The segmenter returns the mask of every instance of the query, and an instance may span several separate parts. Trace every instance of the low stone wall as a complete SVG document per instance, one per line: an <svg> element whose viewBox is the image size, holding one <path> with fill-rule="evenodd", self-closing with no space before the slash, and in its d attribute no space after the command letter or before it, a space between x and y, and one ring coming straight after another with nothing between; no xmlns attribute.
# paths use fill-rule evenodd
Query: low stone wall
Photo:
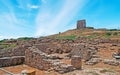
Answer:
<svg viewBox="0 0 120 75"><path fill-rule="evenodd" d="M32 47L28 48L25 52L25 56L26 60L25 58L25 64L38 69L43 70L47 70L51 68L52 66L52 65L49 61L48 59L47 61L47 57L46 54L42 52L36 48L33 48Z"/></svg>
<svg viewBox="0 0 120 75"><path fill-rule="evenodd" d="M24 63L25 57L23 56L15 56L11 57L6 57L0 58L0 67L4 67L17 65L22 64Z"/></svg>
<svg viewBox="0 0 120 75"><path fill-rule="evenodd" d="M114 66L119 66L120 65L120 61L118 60L119 61L115 60L105 59L104 58L103 63L106 64Z"/></svg>
<svg viewBox="0 0 120 75"><path fill-rule="evenodd" d="M42 43L41 44L37 44L33 45L37 47L35 48L37 48L43 52L49 54L60 53L58 54L67 53L71 52L72 48L72 46L68 43L64 44L66 43L62 44L56 43L58 44L54 43L56 44L50 43Z"/></svg>
<svg viewBox="0 0 120 75"><path fill-rule="evenodd" d="M16 47L14 48L4 49L0 50L0 58L5 57L20 56L25 56L25 53L26 47Z"/></svg>
<svg viewBox="0 0 120 75"><path fill-rule="evenodd" d="M26 60L25 58L25 64L38 69L43 70L53 70L60 73L64 73L69 72L74 70L74 67L72 65L66 64L63 63L58 60L55 60L60 58L55 56L49 55L48 55L45 53L41 51L37 48L33 46L34 47L29 47L25 52L25 56Z"/></svg>

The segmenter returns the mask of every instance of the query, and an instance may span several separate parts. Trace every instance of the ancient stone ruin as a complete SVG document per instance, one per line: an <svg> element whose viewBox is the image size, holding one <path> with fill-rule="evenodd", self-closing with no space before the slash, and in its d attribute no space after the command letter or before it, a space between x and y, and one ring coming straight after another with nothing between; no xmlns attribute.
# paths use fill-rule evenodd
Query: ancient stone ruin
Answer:
<svg viewBox="0 0 120 75"><path fill-rule="evenodd" d="M25 59L26 57L25 61L25 65L26 64L32 67L42 70L48 70L46 71L50 70L54 70L60 73L64 73L72 71L75 69L72 65L68 64L66 64L62 62L59 61L60 58L58 56L48 55L45 53L41 51L37 48L34 46L29 48L28 48L25 53Z"/></svg>
<svg viewBox="0 0 120 75"><path fill-rule="evenodd" d="M78 20L77 23L77 29L81 29L86 28L86 20Z"/></svg>
<svg viewBox="0 0 120 75"><path fill-rule="evenodd" d="M16 47L12 48L1 49L0 56L0 67L12 66L21 64L25 64L32 67L42 70L47 71L55 71L62 74L65 73L76 70L77 69L82 69L82 63L84 60L85 64L86 65L94 65L101 62L105 64L111 65L114 66L119 66L120 64L120 62L116 60L106 59L105 60L100 57L102 56L97 56L97 54L95 54L101 50L103 50L108 47L103 45L105 44L109 44L111 50L113 50L113 48L117 46L120 47L120 40L112 39L100 39L102 38L96 39L92 39L81 37L75 40L65 39L61 39L45 38L33 39L26 42L27 41L19 41L19 44L17 41L15 42L17 45ZM118 56L120 53L120 49L118 49ZM69 61L69 63L67 62L66 64L65 60Z"/></svg>

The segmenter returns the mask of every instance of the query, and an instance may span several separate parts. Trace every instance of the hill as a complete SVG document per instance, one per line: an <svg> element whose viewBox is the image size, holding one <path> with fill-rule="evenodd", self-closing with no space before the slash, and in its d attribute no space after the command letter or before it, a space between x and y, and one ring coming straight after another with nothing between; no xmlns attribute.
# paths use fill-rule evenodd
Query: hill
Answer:
<svg viewBox="0 0 120 75"><path fill-rule="evenodd" d="M110 39L119 39L120 37L120 30L112 29L91 29L85 28L83 29L77 29L69 30L65 32L53 35L49 36L49 37L53 38L62 39L77 39L83 37L84 38L88 38L93 39L97 38Z"/></svg>

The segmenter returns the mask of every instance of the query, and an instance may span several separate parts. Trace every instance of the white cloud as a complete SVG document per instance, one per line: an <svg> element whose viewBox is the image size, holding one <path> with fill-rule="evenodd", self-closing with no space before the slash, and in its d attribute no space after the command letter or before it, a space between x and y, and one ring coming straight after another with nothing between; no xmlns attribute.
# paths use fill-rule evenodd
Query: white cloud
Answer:
<svg viewBox="0 0 120 75"><path fill-rule="evenodd" d="M19 27L21 26L18 26L22 24L23 25L27 23L24 21L24 19L17 18L15 14L16 13L10 12L10 13L6 13L0 14L0 23L1 25L0 26L4 28L14 30L12 29L16 30L21 29Z"/></svg>
<svg viewBox="0 0 120 75"><path fill-rule="evenodd" d="M27 7L31 9L36 9L40 7L41 6L36 5L32 5L28 4Z"/></svg>
<svg viewBox="0 0 120 75"><path fill-rule="evenodd" d="M16 23L17 25L19 21L18 20L14 14L12 13L3 13L5 14L1 14L0 17L0 22L2 27L11 28L9 29L14 29Z"/></svg>
<svg viewBox="0 0 120 75"><path fill-rule="evenodd" d="M0 36L0 40L3 39L3 36Z"/></svg>
<svg viewBox="0 0 120 75"><path fill-rule="evenodd" d="M40 7L39 5L34 5L33 6L32 1L22 0L17 0L18 4L19 4L18 7L19 8L28 10L31 9L36 9Z"/></svg>
<svg viewBox="0 0 120 75"><path fill-rule="evenodd" d="M44 35L42 34L47 35L51 34L61 31L59 30L63 30L67 29L64 27L69 24L74 18L78 12L78 11L82 10L81 9L84 5L85 3L86 5L86 1L84 0L67 0L63 1L65 2L62 6L61 4L61 9L57 9L57 8L56 6L56 9L53 9L49 11L49 7L47 11L47 9L40 11L37 18L36 19L37 28L35 29L37 29L36 34L36 36L40 35ZM56 10L59 12L57 14L53 14L52 10L53 11L57 11Z"/></svg>
<svg viewBox="0 0 120 75"><path fill-rule="evenodd" d="M15 38L15 37L8 36L10 37L6 36L0 36L0 40L6 39Z"/></svg>
<svg viewBox="0 0 120 75"><path fill-rule="evenodd" d="M0 29L1 27L0 33L1 37L0 35L0 39L6 39L13 38L17 38L19 35L19 37L22 36L27 36L28 35L26 30L29 30L26 28L27 24L25 20L25 23L23 19L22 20L18 18L13 14L15 13L3 13L5 14L1 14L0 17Z"/></svg>
<svg viewBox="0 0 120 75"><path fill-rule="evenodd" d="M0 40L7 39L16 39L20 37L21 36L0 36ZM23 37L22 35L21 37Z"/></svg>
<svg viewBox="0 0 120 75"><path fill-rule="evenodd" d="M30 7L35 9L40 7L38 6L32 5L32 6Z"/></svg>

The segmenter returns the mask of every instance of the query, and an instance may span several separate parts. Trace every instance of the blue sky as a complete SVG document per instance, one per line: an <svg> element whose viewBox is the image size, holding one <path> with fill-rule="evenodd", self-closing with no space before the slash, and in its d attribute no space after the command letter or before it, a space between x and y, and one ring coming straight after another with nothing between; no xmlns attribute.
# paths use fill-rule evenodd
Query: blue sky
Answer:
<svg viewBox="0 0 120 75"><path fill-rule="evenodd" d="M76 22L77 20L86 19L87 21L87 26L92 26L96 28L120 28L120 0L0 0L0 39L12 38L25 37L34 37L43 36L65 31L70 29L74 29L76 26Z"/></svg>

